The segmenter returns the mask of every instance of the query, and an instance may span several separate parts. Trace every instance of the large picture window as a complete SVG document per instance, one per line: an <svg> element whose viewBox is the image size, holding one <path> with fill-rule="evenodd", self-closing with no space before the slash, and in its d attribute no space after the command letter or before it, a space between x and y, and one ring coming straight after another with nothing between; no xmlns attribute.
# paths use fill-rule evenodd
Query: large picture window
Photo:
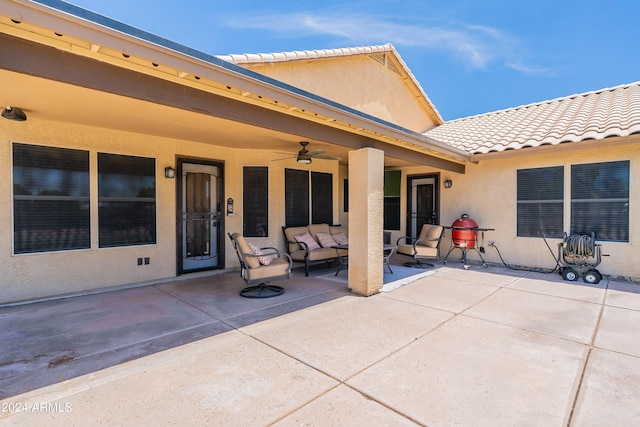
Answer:
<svg viewBox="0 0 640 427"><path fill-rule="evenodd" d="M328 173L314 172L292 169L285 169L285 222L287 227L296 226L303 226L312 223L324 223L333 224L333 175Z"/></svg>
<svg viewBox="0 0 640 427"><path fill-rule="evenodd" d="M523 237L551 237L558 238L563 236L564 176L564 166L529 169L517 170L517 235Z"/></svg>
<svg viewBox="0 0 640 427"><path fill-rule="evenodd" d="M590 234L594 232L597 240L629 242L629 181L630 161L625 161L575 165L571 165L571 232L578 234Z"/></svg>
<svg viewBox="0 0 640 427"><path fill-rule="evenodd" d="M14 246L14 254L39 252L90 248L90 203L89 152L85 151L21 144L15 143L13 147Z"/></svg>
<svg viewBox="0 0 640 427"><path fill-rule="evenodd" d="M98 153L98 205L99 247L106 247L149 244L156 244L156 192L155 159L150 158Z"/></svg>
<svg viewBox="0 0 640 427"><path fill-rule="evenodd" d="M268 237L268 167L243 167L243 235L247 237Z"/></svg>

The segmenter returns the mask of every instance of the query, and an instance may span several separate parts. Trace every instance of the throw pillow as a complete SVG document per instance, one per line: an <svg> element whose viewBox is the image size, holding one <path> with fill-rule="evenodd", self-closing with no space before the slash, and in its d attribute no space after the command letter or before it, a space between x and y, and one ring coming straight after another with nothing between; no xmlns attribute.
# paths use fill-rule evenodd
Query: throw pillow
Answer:
<svg viewBox="0 0 640 427"><path fill-rule="evenodd" d="M320 249L320 246L307 231L306 233L299 235L294 236L297 242L304 243L307 245L309 250L312 251L310 250Z"/></svg>
<svg viewBox="0 0 640 427"><path fill-rule="evenodd" d="M257 258L261 265L269 265L273 260L274 259L268 256L261 256ZM251 243L248 243L251 249L255 255L264 255L264 254L261 249Z"/></svg>
<svg viewBox="0 0 640 427"><path fill-rule="evenodd" d="M338 245L348 245L348 239L344 233L341 232L333 235L332 236L333 238Z"/></svg>
<svg viewBox="0 0 640 427"><path fill-rule="evenodd" d="M336 246L338 244L334 239L329 233L325 233L319 232L321 233L316 233L316 236L320 244L323 248L327 248Z"/></svg>

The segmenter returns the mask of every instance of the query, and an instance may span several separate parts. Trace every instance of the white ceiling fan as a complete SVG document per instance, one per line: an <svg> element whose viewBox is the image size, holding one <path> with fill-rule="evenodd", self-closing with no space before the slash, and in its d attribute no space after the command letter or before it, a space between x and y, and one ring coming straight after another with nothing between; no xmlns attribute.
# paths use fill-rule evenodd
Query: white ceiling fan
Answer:
<svg viewBox="0 0 640 427"><path fill-rule="evenodd" d="M326 151L321 149L317 150L310 151L306 149L306 148L309 143L308 141L300 141L301 149L297 154L289 153L280 153L283 154L288 154L291 156L286 158L278 159L273 160L275 161L289 159L295 157L298 163L309 164L311 163L313 158L321 159L334 160L340 160L340 157L326 156L322 154Z"/></svg>

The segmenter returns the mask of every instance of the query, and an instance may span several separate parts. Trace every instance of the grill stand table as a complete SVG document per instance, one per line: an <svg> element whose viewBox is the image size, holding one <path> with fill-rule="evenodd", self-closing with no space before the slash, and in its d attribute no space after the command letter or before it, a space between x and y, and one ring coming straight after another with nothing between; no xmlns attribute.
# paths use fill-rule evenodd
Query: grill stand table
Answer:
<svg viewBox="0 0 640 427"><path fill-rule="evenodd" d="M474 231L474 240L465 240L458 242L453 239L453 231L452 234L452 239L453 245L449 250L443 261L443 264L447 265L447 259L453 250L460 249L462 253L462 257L461 260L465 269L469 269L469 266L467 262L467 250L475 250L482 262L482 266L487 269L488 265L482 256L481 252L484 252L484 247L481 245L480 251L476 248L477 242L477 236L478 232L482 232L482 239L484 242L484 231L495 231L495 228L466 227L448 226L444 226L443 229Z"/></svg>

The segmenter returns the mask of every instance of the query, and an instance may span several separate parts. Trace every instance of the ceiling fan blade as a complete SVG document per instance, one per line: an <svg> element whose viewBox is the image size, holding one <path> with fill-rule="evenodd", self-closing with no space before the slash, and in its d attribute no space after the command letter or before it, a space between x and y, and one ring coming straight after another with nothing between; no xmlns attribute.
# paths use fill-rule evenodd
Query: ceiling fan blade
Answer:
<svg viewBox="0 0 640 427"><path fill-rule="evenodd" d="M320 149L318 150L309 151L305 154L308 156L315 157L315 156L323 154L325 151Z"/></svg>
<svg viewBox="0 0 640 427"><path fill-rule="evenodd" d="M341 158L340 157L328 156L320 155L316 155L312 157L315 159L319 159L332 160L341 160Z"/></svg>
<svg viewBox="0 0 640 427"><path fill-rule="evenodd" d="M292 159L297 157L297 155L290 155L290 156L282 158L277 159L273 159L270 161L278 161ZM285 154L289 154L287 153L282 153Z"/></svg>

